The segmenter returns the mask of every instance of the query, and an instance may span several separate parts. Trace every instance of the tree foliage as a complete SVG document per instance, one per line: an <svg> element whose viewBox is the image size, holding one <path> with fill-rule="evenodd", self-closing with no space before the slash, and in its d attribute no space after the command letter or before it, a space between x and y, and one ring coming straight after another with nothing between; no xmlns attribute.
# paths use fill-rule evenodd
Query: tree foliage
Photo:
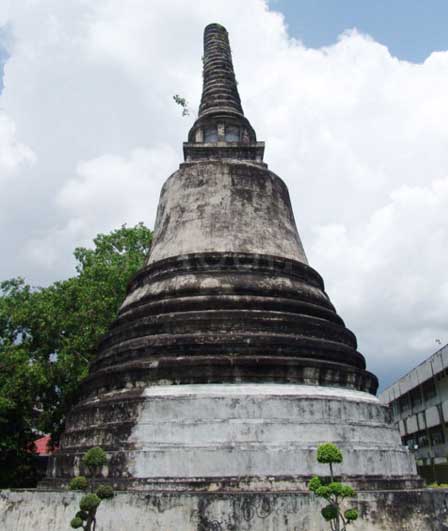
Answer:
<svg viewBox="0 0 448 531"><path fill-rule="evenodd" d="M57 443L63 427L65 415L75 400L80 381L87 376L89 362L93 359L97 342L106 332L124 298L128 280L143 264L149 248L152 233L142 224L129 228L125 226L108 234L100 234L94 240L93 248L80 247L75 250L76 276L42 288L31 287L22 277L0 282L0 488L32 486L37 480L33 460L33 442L41 433L51 433L53 442Z"/></svg>

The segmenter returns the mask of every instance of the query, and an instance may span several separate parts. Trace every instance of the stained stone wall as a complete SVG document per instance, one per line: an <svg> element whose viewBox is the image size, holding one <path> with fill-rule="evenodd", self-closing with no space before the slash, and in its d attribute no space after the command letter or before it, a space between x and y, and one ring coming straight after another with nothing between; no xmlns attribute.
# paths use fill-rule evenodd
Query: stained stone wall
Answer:
<svg viewBox="0 0 448 531"><path fill-rule="evenodd" d="M194 493L129 493L118 493L114 499L103 503L99 508L97 531L322 531L328 531L328 525L320 515L321 504L314 496L306 493ZM359 494L356 505L362 517L351 529L355 531L439 531L448 530L448 517L447 513L448 491L429 489L409 491L379 491ZM70 531L69 523L77 509L80 495L72 492L30 491L0 491L0 528L4 531Z"/></svg>
<svg viewBox="0 0 448 531"><path fill-rule="evenodd" d="M47 486L59 485L75 474L85 473L80 466L81 449L97 446L107 449L110 465L103 470L103 476L117 488L168 489L167 481L187 484L183 490L192 490L188 483L192 481L229 482L236 478L250 478L257 483L266 478L275 478L275 485L250 486L258 490L287 489L299 490L312 474L327 475L328 468L316 462L316 448L323 441L336 443L343 453L344 462L339 473L358 488L396 488L419 487L413 456L401 444L398 431L390 422L390 410L369 393L346 389L307 385L269 384L197 384L170 386L148 386L131 409L122 406L124 392L111 394L100 402L94 398L84 402L75 423L76 429L67 429L64 436L64 455L49 461ZM132 411L134 415L129 429L128 416ZM105 428L97 429L98 418ZM163 487L153 485L163 481ZM131 405L128 398L124 404ZM281 477L284 483L278 486Z"/></svg>
<svg viewBox="0 0 448 531"><path fill-rule="evenodd" d="M165 183L162 189L158 209L154 235L148 262L153 263L174 256L206 252L239 252L277 256L307 262L294 219L287 187L280 178L268 170L265 164L231 160L215 160L196 163L184 163Z"/></svg>

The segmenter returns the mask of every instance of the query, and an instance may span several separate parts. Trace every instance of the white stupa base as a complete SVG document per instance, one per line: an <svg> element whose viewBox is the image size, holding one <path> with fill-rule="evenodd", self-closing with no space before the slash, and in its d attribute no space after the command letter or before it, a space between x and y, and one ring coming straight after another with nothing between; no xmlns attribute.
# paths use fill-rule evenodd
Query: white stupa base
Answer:
<svg viewBox="0 0 448 531"><path fill-rule="evenodd" d="M170 480L244 478L276 478L309 477L314 474L327 475L329 467L316 463L316 447L323 442L333 442L343 451L344 463L336 468L337 473L349 478L393 480L417 477L414 459L402 444L396 427L391 424L389 410L370 394L346 389L305 385L265 384L208 384L202 385L155 386L145 389L143 403L138 420L129 438L132 451L128 451L128 471L132 478L149 482L164 479Z"/></svg>

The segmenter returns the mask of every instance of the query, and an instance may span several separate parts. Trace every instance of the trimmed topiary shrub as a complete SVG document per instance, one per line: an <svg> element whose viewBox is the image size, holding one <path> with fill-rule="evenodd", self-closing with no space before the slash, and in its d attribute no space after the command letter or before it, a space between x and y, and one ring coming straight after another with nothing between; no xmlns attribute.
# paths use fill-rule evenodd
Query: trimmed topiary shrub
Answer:
<svg viewBox="0 0 448 531"><path fill-rule="evenodd" d="M77 476L70 481L69 486L70 490L80 490L84 491L88 489L89 484L87 479L83 476Z"/></svg>
<svg viewBox="0 0 448 531"><path fill-rule="evenodd" d="M329 521L337 518L338 514L338 510L336 506L332 505L328 505L322 509L321 513L325 520Z"/></svg>
<svg viewBox="0 0 448 531"><path fill-rule="evenodd" d="M101 500L105 499L109 499L113 497L114 495L114 491L112 487L108 485L102 485L96 490L96 494Z"/></svg>
<svg viewBox="0 0 448 531"><path fill-rule="evenodd" d="M81 510L86 512L89 513L97 508L101 502L101 499L95 494L91 493L86 495L84 495L79 504Z"/></svg>
<svg viewBox="0 0 448 531"><path fill-rule="evenodd" d="M86 491L90 488L91 492L83 496L79 503L80 509L70 523L71 527L75 529L83 529L83 531L94 531L96 527L96 516L97 510L102 500L106 500L112 498L114 494L113 488L109 485L95 485L95 479L101 467L107 464L107 455L102 448L97 447L90 450L83 456L82 462L88 469L92 477L91 483L85 476L77 476L70 481L69 486L70 490ZM93 491L96 486L96 492Z"/></svg>
<svg viewBox="0 0 448 531"><path fill-rule="evenodd" d="M95 473L98 469L107 464L107 454L103 449L99 447L95 447L86 452L82 459L83 464L88 468L91 473Z"/></svg>
<svg viewBox="0 0 448 531"><path fill-rule="evenodd" d="M351 522L356 520L358 517L358 512L357 510L352 508L345 511L344 515L347 521Z"/></svg>
<svg viewBox="0 0 448 531"><path fill-rule="evenodd" d="M315 476L309 481L308 486L309 490L319 497L323 499L329 503L320 511L323 517L330 525L331 531L346 531L348 525L354 522L358 517L358 513L356 509L350 508L342 512L341 504L345 498L351 498L356 496L356 491L350 486L334 480L333 468L333 464L342 463L343 459L342 453L337 446L331 443L326 443L319 446L317 450L317 460L319 463L328 464L330 471L330 482L322 480L319 476Z"/></svg>
<svg viewBox="0 0 448 531"><path fill-rule="evenodd" d="M77 529L83 527L83 521L80 517L76 517L71 520L70 524L72 528Z"/></svg>
<svg viewBox="0 0 448 531"><path fill-rule="evenodd" d="M341 463L343 462L343 457L341 452L339 448L334 444L330 443L326 443L319 446L317 452L317 461L324 464Z"/></svg>

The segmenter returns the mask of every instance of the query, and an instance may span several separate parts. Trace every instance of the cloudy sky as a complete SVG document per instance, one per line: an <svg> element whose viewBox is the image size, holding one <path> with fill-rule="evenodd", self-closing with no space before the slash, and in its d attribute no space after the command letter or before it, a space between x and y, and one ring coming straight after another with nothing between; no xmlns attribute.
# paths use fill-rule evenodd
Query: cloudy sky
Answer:
<svg viewBox="0 0 448 531"><path fill-rule="evenodd" d="M311 264L323 275L329 294L346 323L356 333L370 369L378 374L384 386L419 362L448 341L448 38L444 24L448 15L447 1L380 1L376 2L271 0L195 0L4 0L0 6L0 62L3 72L0 101L0 279L21 275L37 286L72 275L74 246L87 243L99 232L143 221L152 228L160 187L181 160L181 145L195 116L183 118L171 95L178 93L186 97L195 110L200 97L203 26L212 21L222 22L229 30L244 110L266 146L266 162L288 183L297 223Z"/></svg>

